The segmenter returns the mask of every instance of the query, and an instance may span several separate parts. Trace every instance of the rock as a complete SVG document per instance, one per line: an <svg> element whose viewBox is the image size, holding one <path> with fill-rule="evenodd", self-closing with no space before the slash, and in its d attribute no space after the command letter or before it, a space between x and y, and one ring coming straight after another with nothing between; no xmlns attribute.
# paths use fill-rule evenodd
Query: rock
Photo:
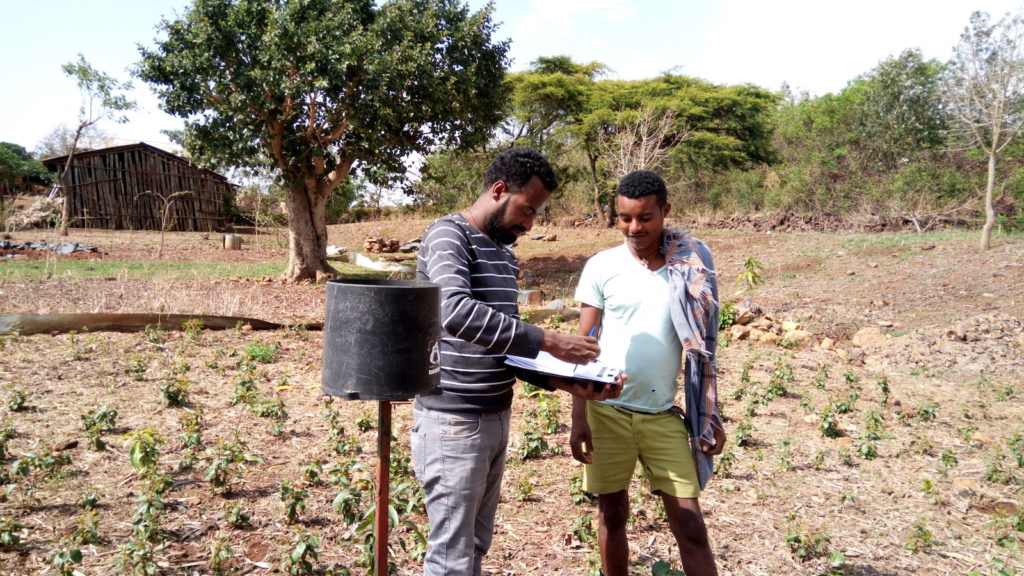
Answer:
<svg viewBox="0 0 1024 576"><path fill-rule="evenodd" d="M547 236L546 234L542 240L546 242L552 242L557 240L557 234L548 234Z"/></svg>
<svg viewBox="0 0 1024 576"><path fill-rule="evenodd" d="M854 345L860 347L867 345L881 343L886 340L885 334L877 327L866 327L857 331L853 336L851 340Z"/></svg>
<svg viewBox="0 0 1024 576"><path fill-rule="evenodd" d="M802 330L802 325L797 322L793 321L783 321L781 326L783 331L790 332L798 330Z"/></svg>
<svg viewBox="0 0 1024 576"><path fill-rule="evenodd" d="M745 325L735 324L730 327L729 331L730 335L734 341L740 341L745 340L749 338L751 334L751 329Z"/></svg>
<svg viewBox="0 0 1024 576"><path fill-rule="evenodd" d="M813 335L809 331L803 330L794 330L787 332L783 338L790 343L794 344L799 348L804 348L810 345L813 339Z"/></svg>
<svg viewBox="0 0 1024 576"><path fill-rule="evenodd" d="M832 338L824 337L819 344L819 347L826 350L830 350L834 348L836 342Z"/></svg>
<svg viewBox="0 0 1024 576"><path fill-rule="evenodd" d="M561 310L565 308L565 304L563 300L559 299L555 299L547 304L546 308L553 310Z"/></svg>
<svg viewBox="0 0 1024 576"><path fill-rule="evenodd" d="M927 251L932 250L936 248L936 245L933 243L922 243L918 245L918 248L923 251Z"/></svg>
<svg viewBox="0 0 1024 576"><path fill-rule="evenodd" d="M738 305L735 309L735 315L734 324L739 325L745 325L749 324L755 320L756 314L748 307L744 305Z"/></svg>
<svg viewBox="0 0 1024 576"><path fill-rule="evenodd" d="M541 290L534 289L530 290L523 290L519 292L518 298L518 302L520 305L539 306L543 303L543 294Z"/></svg>

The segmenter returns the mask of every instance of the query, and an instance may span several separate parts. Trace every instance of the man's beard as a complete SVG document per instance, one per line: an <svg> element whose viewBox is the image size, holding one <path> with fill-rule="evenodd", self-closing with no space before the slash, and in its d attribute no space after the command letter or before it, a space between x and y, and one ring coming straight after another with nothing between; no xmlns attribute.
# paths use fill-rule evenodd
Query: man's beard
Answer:
<svg viewBox="0 0 1024 576"><path fill-rule="evenodd" d="M504 218L509 206L507 198L500 208L489 215L485 222L486 234L493 239L496 243L504 245L512 245L517 241L518 235L513 231L503 225ZM521 231L525 234L525 229Z"/></svg>

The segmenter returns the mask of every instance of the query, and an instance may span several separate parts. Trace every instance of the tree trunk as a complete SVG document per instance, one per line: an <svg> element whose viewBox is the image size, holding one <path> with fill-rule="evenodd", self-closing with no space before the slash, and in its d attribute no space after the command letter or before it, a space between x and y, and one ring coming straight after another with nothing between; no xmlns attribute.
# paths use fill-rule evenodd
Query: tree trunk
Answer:
<svg viewBox="0 0 1024 576"><path fill-rule="evenodd" d="M337 271L329 263L326 257L326 246L328 237L326 222L326 207L329 190L326 184L320 181L304 183L296 183L288 191L286 196L289 224L289 262L283 276L286 281L295 282L306 280L321 281L337 275Z"/></svg>
<svg viewBox="0 0 1024 576"><path fill-rule="evenodd" d="M986 219L982 230L980 246L983 251L987 250L991 248L991 235L995 220L995 213L993 204L994 200L994 189L996 172L997 154L993 149L989 154L987 180L985 198L985 203Z"/></svg>
<svg viewBox="0 0 1024 576"><path fill-rule="evenodd" d="M61 213L61 217L59 231L59 236L67 236L70 217L70 188L68 180L70 171L79 140L83 131L93 122L81 122L78 127L71 144L64 167L59 177L59 182L63 199Z"/></svg>
<svg viewBox="0 0 1024 576"><path fill-rule="evenodd" d="M588 158L591 180L594 197L594 206L599 220L602 226L608 226L609 222L607 219L601 199L600 187L598 179L597 170L596 166L598 158L595 154L587 153Z"/></svg>

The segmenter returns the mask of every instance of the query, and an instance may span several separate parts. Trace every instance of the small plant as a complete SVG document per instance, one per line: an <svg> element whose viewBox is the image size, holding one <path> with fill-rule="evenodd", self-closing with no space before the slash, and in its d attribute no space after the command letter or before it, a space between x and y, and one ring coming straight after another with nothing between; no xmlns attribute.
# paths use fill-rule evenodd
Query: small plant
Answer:
<svg viewBox="0 0 1024 576"><path fill-rule="evenodd" d="M362 505L361 496L361 492L350 485L347 485L341 489L332 501L332 506L334 510L342 519L345 523L352 524L358 521L360 517L360 512Z"/></svg>
<svg viewBox="0 0 1024 576"><path fill-rule="evenodd" d="M26 409L27 395L22 389L12 389L7 396L7 408L12 412L19 412Z"/></svg>
<svg viewBox="0 0 1024 576"><path fill-rule="evenodd" d="M815 452L811 459L810 463L813 469L818 470L824 469L825 463L825 453L819 450Z"/></svg>
<svg viewBox="0 0 1024 576"><path fill-rule="evenodd" d="M829 370L830 366L828 362L824 362L819 367L812 381L813 386L820 390L824 390L829 378Z"/></svg>
<svg viewBox="0 0 1024 576"><path fill-rule="evenodd" d="M787 533L786 544L798 561L805 562L818 558L824 558L829 556L830 535L823 531L819 531L812 534L801 534L801 528L796 519L795 513L790 513L787 517Z"/></svg>
<svg viewBox="0 0 1024 576"><path fill-rule="evenodd" d="M220 535L213 539L210 550L210 557L207 566L212 574L216 575L229 574L232 572L231 567L231 561L234 556L234 552L230 546Z"/></svg>
<svg viewBox="0 0 1024 576"><path fill-rule="evenodd" d="M230 399L231 405L235 405L239 404L250 405L254 403L258 396L257 382L254 368L256 367L250 364L246 364L241 375L238 378Z"/></svg>
<svg viewBox="0 0 1024 576"><path fill-rule="evenodd" d="M721 304L719 311L719 329L723 330L733 325L736 319L736 308L734 303L725 299Z"/></svg>
<svg viewBox="0 0 1024 576"><path fill-rule="evenodd" d="M364 410L355 421L356 428L361 432L366 432L374 429L376 423L372 414Z"/></svg>
<svg viewBox="0 0 1024 576"><path fill-rule="evenodd" d="M131 464L138 472L154 472L158 464L159 452L159 445L164 443L155 429L151 428L134 430L126 435Z"/></svg>
<svg viewBox="0 0 1024 576"><path fill-rule="evenodd" d="M273 420L272 433L275 436L280 436L283 432L284 423L288 417L288 413L285 407L283 399L279 397L275 397L271 399L258 399L250 403L250 406L257 417L269 418Z"/></svg>
<svg viewBox="0 0 1024 576"><path fill-rule="evenodd" d="M792 446L793 442L791 438L785 438L780 443L780 456L779 454L781 468L785 471L791 471L795 468L792 462Z"/></svg>
<svg viewBox="0 0 1024 576"><path fill-rule="evenodd" d="M1003 453L999 452L990 458L986 466L985 473L985 477L987 481L997 484L1006 485L1012 484L1014 480L1014 476L1011 470L1004 465L1003 461L1005 457Z"/></svg>
<svg viewBox="0 0 1024 576"><path fill-rule="evenodd" d="M323 484L323 467L319 458L316 458L303 469L303 478L304 482L310 485L315 486Z"/></svg>
<svg viewBox="0 0 1024 576"><path fill-rule="evenodd" d="M118 413L116 407L108 407L104 404L95 409L91 410L80 416L82 423L90 448L97 451L105 450L106 445L101 436L107 433L116 427L116 420Z"/></svg>
<svg viewBox="0 0 1024 576"><path fill-rule="evenodd" d="M20 544L20 535L25 526L9 517L2 517L0 520L0 547L6 548Z"/></svg>
<svg viewBox="0 0 1024 576"><path fill-rule="evenodd" d="M749 419L745 419L737 424L735 431L735 442L737 446L751 446L753 441L752 428L752 424Z"/></svg>
<svg viewBox="0 0 1024 576"><path fill-rule="evenodd" d="M137 353L130 353L125 360L124 373L131 376L133 380L140 381L144 380L145 376L150 364L150 358L144 355Z"/></svg>
<svg viewBox="0 0 1024 576"><path fill-rule="evenodd" d="M574 518L572 522L572 533L582 545L594 545L597 541L597 535L595 530L592 525L592 518L589 513L585 513Z"/></svg>
<svg viewBox="0 0 1024 576"><path fill-rule="evenodd" d="M201 406L197 405L191 410L184 410L179 418L179 424L181 431L179 438L185 447L195 448L202 445L202 433L203 411Z"/></svg>
<svg viewBox="0 0 1024 576"><path fill-rule="evenodd" d="M53 554L52 564L60 576L72 576L76 571L73 566L82 562L83 556L80 549L72 547L67 543L63 543Z"/></svg>
<svg viewBox="0 0 1024 576"><path fill-rule="evenodd" d="M792 365L778 361L775 366L770 377L766 396L768 400L784 396L788 393L788 389L787 385L793 383L795 379Z"/></svg>
<svg viewBox="0 0 1024 576"><path fill-rule="evenodd" d="M764 269L764 265L759 261L753 257L748 257L744 262L743 266L735 281L742 287L737 294L751 296L763 281L761 274Z"/></svg>
<svg viewBox="0 0 1024 576"><path fill-rule="evenodd" d="M534 485L530 477L531 474L527 473L520 477L516 485L517 489L516 497L519 502L526 502L531 498L533 491Z"/></svg>
<svg viewBox="0 0 1024 576"><path fill-rule="evenodd" d="M76 504L76 505L84 510L92 510L96 508L99 502L99 497L94 490L89 490L80 497Z"/></svg>
<svg viewBox="0 0 1024 576"><path fill-rule="evenodd" d="M921 455L925 455L932 454L934 448L931 442L926 435L920 434L915 439L913 443L914 453Z"/></svg>
<svg viewBox="0 0 1024 576"><path fill-rule="evenodd" d="M533 430L525 430L520 437L520 448L518 453L520 460L526 460L534 458L540 458L549 447L547 441L541 433Z"/></svg>
<svg viewBox="0 0 1024 576"><path fill-rule="evenodd" d="M193 319L187 321L182 324L182 328L185 334L185 338L190 342L195 343L199 341L203 330L203 323L201 319Z"/></svg>
<svg viewBox="0 0 1024 576"><path fill-rule="evenodd" d="M156 547L153 543L143 540L133 540L121 545L121 556L119 560L120 569L119 574L131 574L139 576L154 576L158 574L156 560Z"/></svg>
<svg viewBox="0 0 1024 576"><path fill-rule="evenodd" d="M876 385L877 385L881 393L880 404L884 405L888 402L891 392L890 386L887 378L883 377L876 381Z"/></svg>
<svg viewBox="0 0 1024 576"><path fill-rule="evenodd" d="M251 362L257 363L268 364L273 363L279 351L277 345L269 345L260 341L256 341L247 345L243 351L243 356Z"/></svg>
<svg viewBox="0 0 1024 576"><path fill-rule="evenodd" d="M830 438L838 438L841 434L840 429L839 431L837 417L832 404L830 404L821 415L818 428L820 433L825 437Z"/></svg>
<svg viewBox="0 0 1024 576"><path fill-rule="evenodd" d="M236 436L232 441L220 442L211 450L212 456L203 477L210 483L211 490L215 492L230 492L230 482L233 477L240 477L245 463L254 462L263 462L260 458L246 453L247 445Z"/></svg>
<svg viewBox="0 0 1024 576"><path fill-rule="evenodd" d="M928 551L939 543L934 537L933 533L928 529L924 521L919 519L913 525L912 532L904 546L908 550L916 554Z"/></svg>
<svg viewBox="0 0 1024 576"><path fill-rule="evenodd" d="M736 455L733 451L729 450L723 453L717 460L716 469L716 475L722 478L728 478L732 477L732 468L735 462Z"/></svg>
<svg viewBox="0 0 1024 576"><path fill-rule="evenodd" d="M574 505L579 506L585 504L595 504L595 498L590 494L583 490L583 481L582 476L577 469L570 479L570 497Z"/></svg>
<svg viewBox="0 0 1024 576"><path fill-rule="evenodd" d="M320 546L320 539L316 535L300 533L297 536L292 550L282 563L280 567L281 571L287 574L292 575L312 574L314 567L313 563L318 560L318 550Z"/></svg>
<svg viewBox="0 0 1024 576"><path fill-rule="evenodd" d="M144 336L147 342L158 346L163 344L167 341L168 332L159 325L147 325L144 329Z"/></svg>
<svg viewBox="0 0 1024 576"><path fill-rule="evenodd" d="M286 480L281 483L279 491L279 496L285 507L285 515L288 523L293 524L298 520L299 516L306 508L305 500L308 496L308 491L294 488L290 481Z"/></svg>
<svg viewBox="0 0 1024 576"><path fill-rule="evenodd" d="M934 420L939 404L933 401L931 402L924 402L918 405L914 411L915 417L920 421L929 421Z"/></svg>
<svg viewBox="0 0 1024 576"><path fill-rule="evenodd" d="M225 522L232 527L240 529L251 527L250 520L250 516L244 509L244 502L230 504L225 514Z"/></svg>
<svg viewBox="0 0 1024 576"><path fill-rule="evenodd" d="M99 520L96 511L90 509L78 517L75 530L72 535L73 541L81 545L92 544L100 541L99 534Z"/></svg>
<svg viewBox="0 0 1024 576"><path fill-rule="evenodd" d="M947 472L958 464L958 460L957 458L950 449L945 449L940 455L940 470L944 476Z"/></svg>
<svg viewBox="0 0 1024 576"><path fill-rule="evenodd" d="M172 376L165 379L161 385L160 390L163 398L168 406L180 406L188 401L188 391L190 387L189 381L181 376Z"/></svg>

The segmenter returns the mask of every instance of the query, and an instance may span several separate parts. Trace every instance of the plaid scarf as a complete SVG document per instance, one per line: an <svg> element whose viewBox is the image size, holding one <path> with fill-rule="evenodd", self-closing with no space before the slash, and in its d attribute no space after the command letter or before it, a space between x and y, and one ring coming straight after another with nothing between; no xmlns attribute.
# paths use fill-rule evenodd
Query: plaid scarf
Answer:
<svg viewBox="0 0 1024 576"><path fill-rule="evenodd" d="M685 231L669 228L664 228L662 250L667 259L671 296L670 309L673 322L686 356L684 382L686 409L682 416L690 433L690 446L697 469L700 488L704 488L714 471L713 456L704 453L700 448L700 439L714 445L714 425L720 425L717 401L717 380L715 354L717 341L718 323L717 281L714 270L705 265L702 253L710 260L710 252L702 242L687 235Z"/></svg>

